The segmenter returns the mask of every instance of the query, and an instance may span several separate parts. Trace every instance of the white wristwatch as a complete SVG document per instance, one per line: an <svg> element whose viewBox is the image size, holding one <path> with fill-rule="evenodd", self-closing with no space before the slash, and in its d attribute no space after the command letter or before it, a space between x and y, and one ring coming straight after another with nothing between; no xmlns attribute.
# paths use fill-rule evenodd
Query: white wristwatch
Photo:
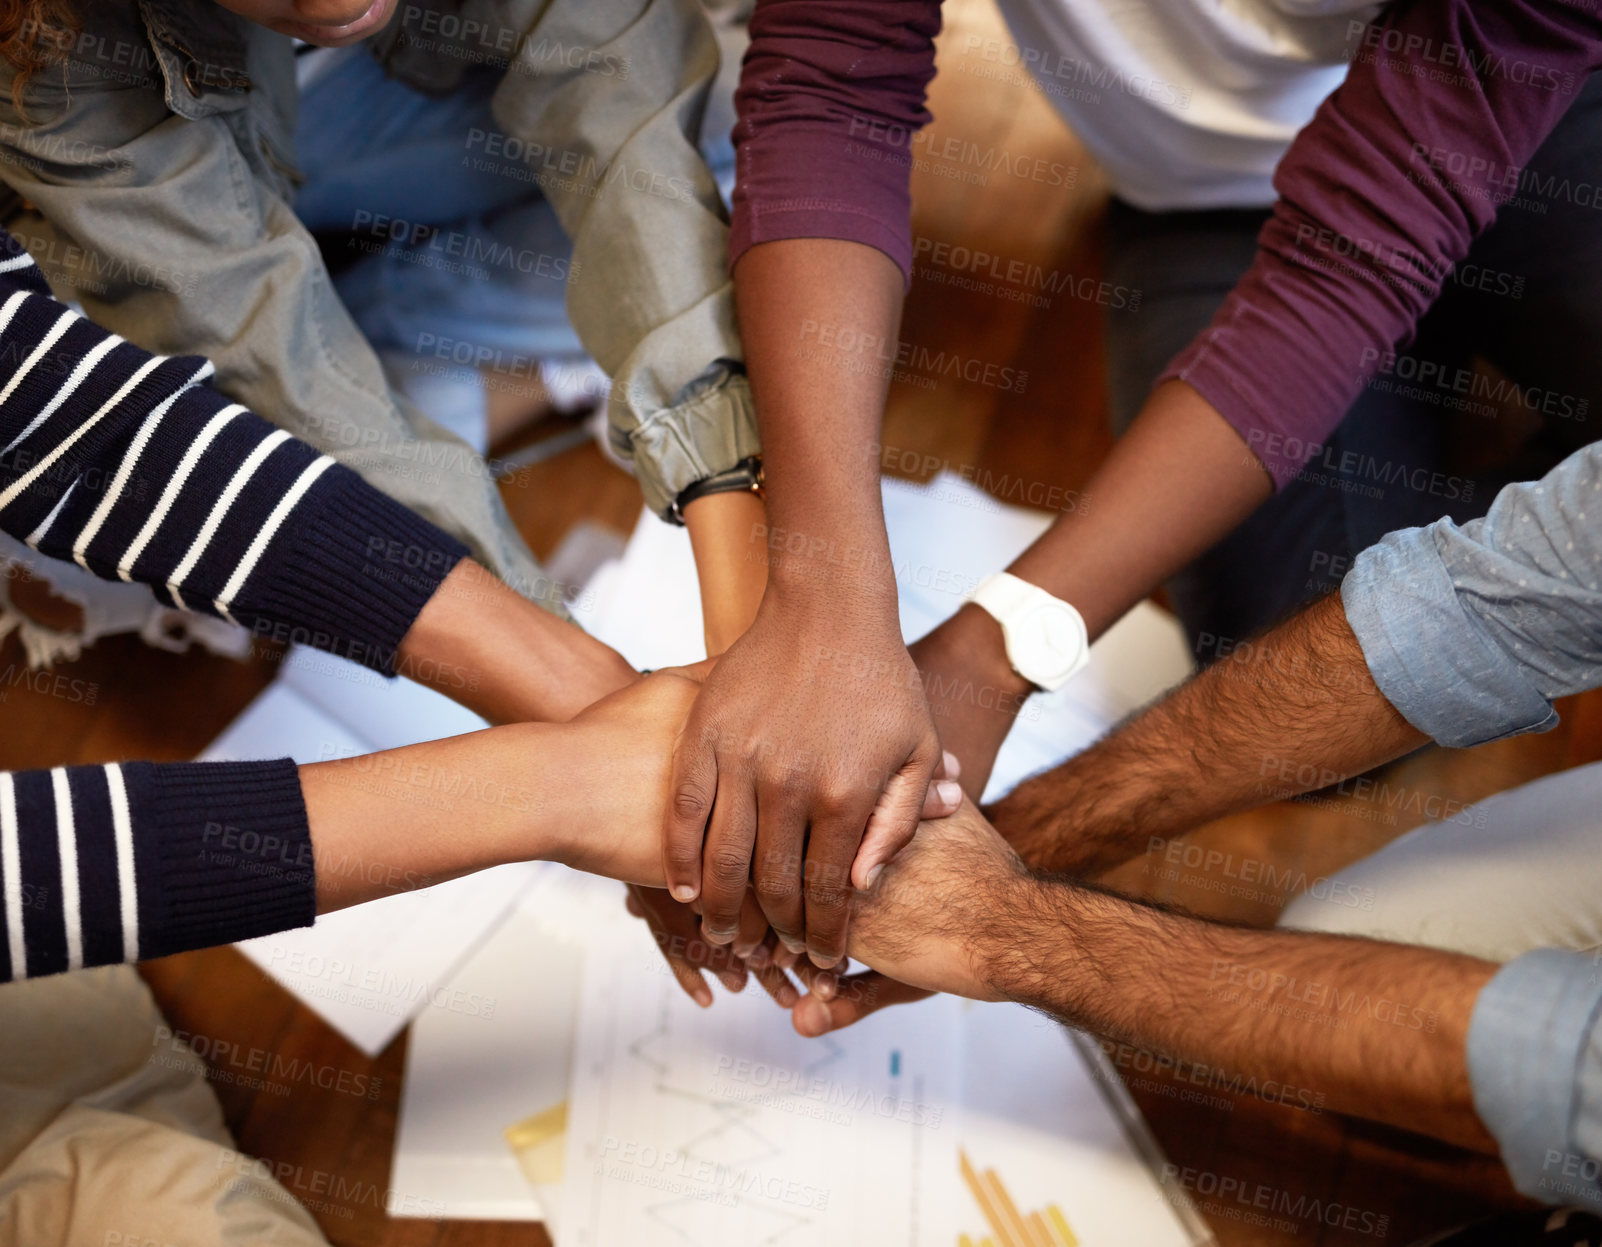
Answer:
<svg viewBox="0 0 1602 1247"><path fill-rule="evenodd" d="M1002 626L1008 661L1016 673L1047 692L1057 690L1089 662L1089 644L1085 623L1076 608L1030 583L1003 571L984 578L966 598L986 611Z"/></svg>

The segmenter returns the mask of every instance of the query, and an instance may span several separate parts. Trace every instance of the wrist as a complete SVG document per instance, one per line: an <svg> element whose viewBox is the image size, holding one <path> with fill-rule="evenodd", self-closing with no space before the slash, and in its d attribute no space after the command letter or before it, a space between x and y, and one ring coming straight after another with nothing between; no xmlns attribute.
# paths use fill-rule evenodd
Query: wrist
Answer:
<svg viewBox="0 0 1602 1247"><path fill-rule="evenodd" d="M942 653L958 661L981 687L996 690L996 705L1010 704L1015 714L1025 698L1041 690L1014 669L1007 654L1005 634L999 622L983 608L968 601L932 635L931 639Z"/></svg>
<svg viewBox="0 0 1602 1247"><path fill-rule="evenodd" d="M529 602L472 560L463 560L440 585L406 635L397 653L396 672L433 687L494 723L569 719L596 699L630 683L636 674L620 655L576 626Z"/></svg>
<svg viewBox="0 0 1602 1247"><path fill-rule="evenodd" d="M1033 1004L1041 959L1055 952L1055 945L1065 937L1066 931L1044 917L1054 908L1051 886L1029 873L1022 872L990 888L986 908L993 918L982 926L973 946L978 978L988 987L993 998Z"/></svg>
<svg viewBox="0 0 1602 1247"><path fill-rule="evenodd" d="M1063 1017L1073 1017L1079 955L1075 945L1075 927L1072 903L1075 890L1070 884L1025 873L1008 882L996 895L995 918L976 948L982 978L995 997L1042 1009Z"/></svg>
<svg viewBox="0 0 1602 1247"><path fill-rule="evenodd" d="M769 582L782 590L894 601L897 596L892 558L876 488L869 509L853 507L843 498L833 505L814 498L806 508L784 507L770 494L767 505L768 523L752 531L753 555L765 563Z"/></svg>

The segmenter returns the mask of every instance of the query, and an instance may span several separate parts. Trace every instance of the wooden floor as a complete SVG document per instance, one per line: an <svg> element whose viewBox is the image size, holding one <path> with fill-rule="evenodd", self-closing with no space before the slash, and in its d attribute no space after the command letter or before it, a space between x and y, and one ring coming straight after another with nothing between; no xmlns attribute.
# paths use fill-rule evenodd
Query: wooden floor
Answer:
<svg viewBox="0 0 1602 1247"><path fill-rule="evenodd" d="M898 384L889 403L883 440L906 475L925 478L942 466L995 481L1019 477L1079 489L1107 449L1099 305L1060 292L1041 308L960 285L957 264L925 263L910 292L904 334L907 341L1029 373L1021 392L965 382ZM484 1247L547 1242L537 1226L388 1220L378 1195L387 1185L406 1039L370 1062L229 948L148 963L143 973L175 1028L379 1078L376 1101L297 1088L287 1097L249 1092L217 1079L216 1091L243 1150L284 1165L290 1189L310 1190L317 1174L337 1174L362 1197L321 1201L315 1212L330 1240L341 1247ZM1489 1210L1517 1205L1498 1163L1391 1130L1225 1094L1222 1105L1185 1102L1176 1083L1133 1072L1131 1088L1172 1164L1318 1201L1335 1201L1385 1220L1383 1234L1340 1231L1313 1215L1285 1226L1247 1224L1232 1202L1202 1199L1200 1208L1225 1247L1372 1242L1403 1244ZM989 0L949 0L930 141L918 143L915 231L927 259L943 244L976 249L1080 277L1097 274L1103 188L1094 169L1039 95L1017 80L996 79L986 40L1005 38ZM52 696L5 677L0 685L0 769L131 758L184 759L200 751L273 676L268 656L245 663L168 655L116 638L60 670L95 691L92 699ZM1356 859L1408 828L1373 820L1373 809L1339 801L1277 805L1198 830L1193 841L1317 877ZM1396 765L1397 781L1451 799L1467 801L1544 773L1602 758L1602 703L1593 697L1567 704L1559 730L1464 752L1428 751ZM626 534L641 504L633 482L588 446L522 472L503 488L506 501L537 554L547 556L575 521L588 518ZM1117 885L1218 917L1267 925L1284 899L1233 901L1205 870L1168 880L1152 861L1136 861L1116 874ZM20 671L21 651L14 639L0 649L0 671ZM1020 157L1046 178L1016 176Z"/></svg>

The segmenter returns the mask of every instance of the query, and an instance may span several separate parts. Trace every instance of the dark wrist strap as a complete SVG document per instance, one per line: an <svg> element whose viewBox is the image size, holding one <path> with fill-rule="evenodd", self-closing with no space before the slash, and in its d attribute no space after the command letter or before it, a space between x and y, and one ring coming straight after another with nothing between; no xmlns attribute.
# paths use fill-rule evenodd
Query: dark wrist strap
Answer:
<svg viewBox="0 0 1602 1247"><path fill-rule="evenodd" d="M668 517L671 522L682 526L684 522L683 510L691 503L700 498L714 494L733 492L749 492L761 495L764 478L761 456L748 456L729 469L693 483L682 490L672 504Z"/></svg>

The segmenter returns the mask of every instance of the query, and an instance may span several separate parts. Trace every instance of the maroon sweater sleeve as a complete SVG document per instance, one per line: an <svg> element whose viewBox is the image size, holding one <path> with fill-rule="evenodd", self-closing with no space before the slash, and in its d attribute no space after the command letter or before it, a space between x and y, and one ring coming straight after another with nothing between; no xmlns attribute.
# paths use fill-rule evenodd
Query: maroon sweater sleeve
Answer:
<svg viewBox="0 0 1602 1247"><path fill-rule="evenodd" d="M929 121L924 92L934 72L934 39L940 28L940 0L757 0L736 103L737 180L733 200L730 263L755 244L789 238L822 237L860 242L884 251L909 275L911 266L909 183L912 135Z"/></svg>
<svg viewBox="0 0 1602 1247"><path fill-rule="evenodd" d="M1256 261L1203 333L1170 364L1164 379L1178 377L1195 387L1235 428L1281 486L1312 458L1386 356L1409 343L1416 325L1472 242L1493 221L1497 205L1520 191L1526 162L1572 103L1590 71L1602 63L1602 6L1586 0L1402 0L1374 24L1352 23L1353 61L1347 78L1293 143L1276 172L1277 204L1260 237Z"/></svg>

